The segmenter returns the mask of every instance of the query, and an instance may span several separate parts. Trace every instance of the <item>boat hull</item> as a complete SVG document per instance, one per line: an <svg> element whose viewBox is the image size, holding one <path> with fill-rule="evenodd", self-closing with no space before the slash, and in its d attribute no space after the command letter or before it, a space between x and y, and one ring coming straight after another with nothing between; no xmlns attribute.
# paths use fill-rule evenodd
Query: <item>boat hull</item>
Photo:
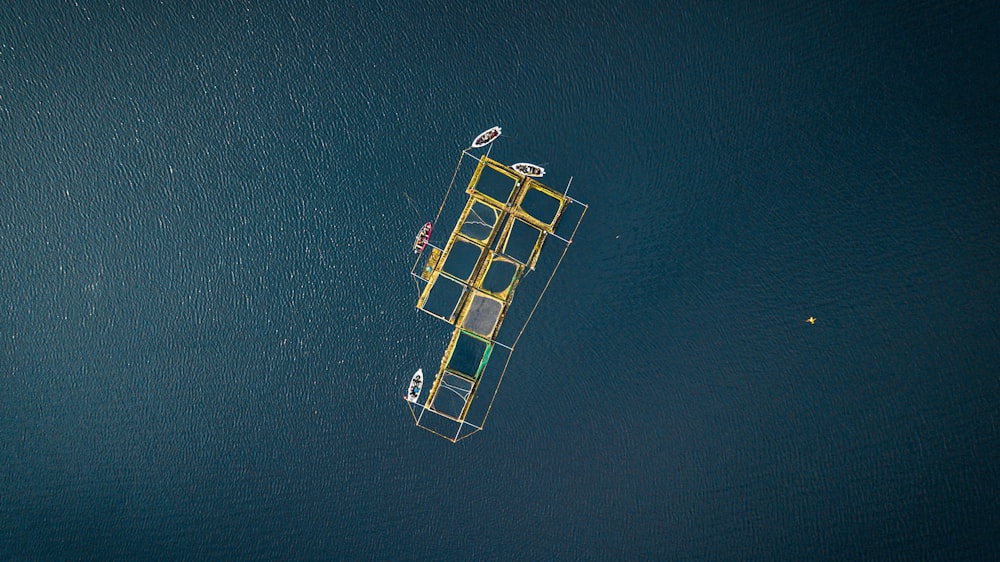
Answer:
<svg viewBox="0 0 1000 562"><path fill-rule="evenodd" d="M501 135L502 130L500 126L495 126L479 134L474 140L470 148L481 148L491 143Z"/></svg>
<svg viewBox="0 0 1000 562"><path fill-rule="evenodd" d="M428 222L421 228L416 237L414 242L413 249L414 253L422 253L429 241L432 231L432 223Z"/></svg>
<svg viewBox="0 0 1000 562"><path fill-rule="evenodd" d="M544 168L540 166L524 162L511 165L510 167L521 174L530 177L540 177L544 176L545 172Z"/></svg>
<svg viewBox="0 0 1000 562"><path fill-rule="evenodd" d="M422 369L418 369L413 375L409 384L408 389L404 397L405 400L412 403L416 403L419 399L420 394L422 389L423 377Z"/></svg>

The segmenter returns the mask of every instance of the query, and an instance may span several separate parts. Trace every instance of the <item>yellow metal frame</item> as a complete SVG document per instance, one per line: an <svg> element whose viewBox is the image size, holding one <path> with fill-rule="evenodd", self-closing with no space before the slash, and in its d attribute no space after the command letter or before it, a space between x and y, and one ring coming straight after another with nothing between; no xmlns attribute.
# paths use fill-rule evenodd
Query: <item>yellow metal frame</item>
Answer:
<svg viewBox="0 0 1000 562"><path fill-rule="evenodd" d="M433 248L418 276L426 282L417 300L417 308L456 327L441 358L438 371L423 406L417 405L420 415L411 407L418 425L453 442L462 438L461 433L466 424L478 432L492 405L492 398L479 425L466 420L494 346L515 291L527 268L534 270L547 237L553 234L568 205L578 202L532 178L525 177L502 163L482 155L465 190L469 197L442 250ZM460 413L457 417L433 408L445 375L454 375L472 384ZM448 368L459 340L463 334L485 343L486 347L474 378ZM432 289L442 276L465 287L448 319L424 309ZM467 280L460 279L442 269L458 241L470 243L480 248L481 252ZM477 296L500 304L494 325L489 334L481 334L464 326ZM539 232L526 263L506 254L512 230L518 222L533 228ZM482 173L488 168L510 178L514 185L507 201L500 201L476 189ZM534 190L557 201L558 206L551 220L547 222L528 213L522 206L526 196ZM489 291L482 286L492 266L498 262L514 265L514 273L508 286L500 291ZM478 203L492 210L493 224L479 223L491 229L484 238L478 239L461 231L472 215L482 218L474 209ZM454 438L419 423L425 410L461 424ZM585 204L573 231L574 235L586 211ZM538 305L537 300L528 317L530 319ZM559 238L567 244L563 251L564 256L570 241ZM501 372L496 389L504 376ZM547 281L542 296L548 287ZM512 351L513 347L503 346Z"/></svg>

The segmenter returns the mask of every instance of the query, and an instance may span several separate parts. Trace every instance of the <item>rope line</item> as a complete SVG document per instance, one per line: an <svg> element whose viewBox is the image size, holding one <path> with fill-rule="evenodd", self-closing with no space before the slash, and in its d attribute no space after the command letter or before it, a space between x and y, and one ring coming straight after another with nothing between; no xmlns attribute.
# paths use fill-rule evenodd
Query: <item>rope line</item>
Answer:
<svg viewBox="0 0 1000 562"><path fill-rule="evenodd" d="M411 197L404 191L403 193L406 198L408 201L411 207L415 212L419 219L420 213L413 201Z"/></svg>
<svg viewBox="0 0 1000 562"><path fill-rule="evenodd" d="M446 194L436 215L433 224L436 225L439 218L448 199L451 190L454 184L463 159L465 155L465 150L460 155L454 171L453 176L446 192Z"/></svg>

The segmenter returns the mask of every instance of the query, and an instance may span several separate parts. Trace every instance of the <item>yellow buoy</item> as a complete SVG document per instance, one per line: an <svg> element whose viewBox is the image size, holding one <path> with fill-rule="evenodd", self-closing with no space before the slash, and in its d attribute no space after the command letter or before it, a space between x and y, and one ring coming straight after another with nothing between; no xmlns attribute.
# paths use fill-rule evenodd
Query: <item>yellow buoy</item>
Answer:
<svg viewBox="0 0 1000 562"><path fill-rule="evenodd" d="M816 317L809 317L806 321L811 324L815 324L816 319L814 318Z"/></svg>

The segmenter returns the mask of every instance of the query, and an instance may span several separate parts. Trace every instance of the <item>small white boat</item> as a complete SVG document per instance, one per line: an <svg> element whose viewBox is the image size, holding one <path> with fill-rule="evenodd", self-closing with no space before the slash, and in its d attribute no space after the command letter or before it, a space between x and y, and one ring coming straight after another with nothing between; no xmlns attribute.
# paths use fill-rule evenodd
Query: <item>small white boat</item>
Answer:
<svg viewBox="0 0 1000 562"><path fill-rule="evenodd" d="M511 165L511 168L523 175L531 177L543 177L545 173L544 167L528 163L522 162Z"/></svg>
<svg viewBox="0 0 1000 562"><path fill-rule="evenodd" d="M409 387L404 399L412 403L416 403L419 398L422 388L423 376L422 369L418 369L414 374L410 382Z"/></svg>
<svg viewBox="0 0 1000 562"><path fill-rule="evenodd" d="M491 143L501 135L501 126L495 126L479 134L474 140L470 148L481 148Z"/></svg>

